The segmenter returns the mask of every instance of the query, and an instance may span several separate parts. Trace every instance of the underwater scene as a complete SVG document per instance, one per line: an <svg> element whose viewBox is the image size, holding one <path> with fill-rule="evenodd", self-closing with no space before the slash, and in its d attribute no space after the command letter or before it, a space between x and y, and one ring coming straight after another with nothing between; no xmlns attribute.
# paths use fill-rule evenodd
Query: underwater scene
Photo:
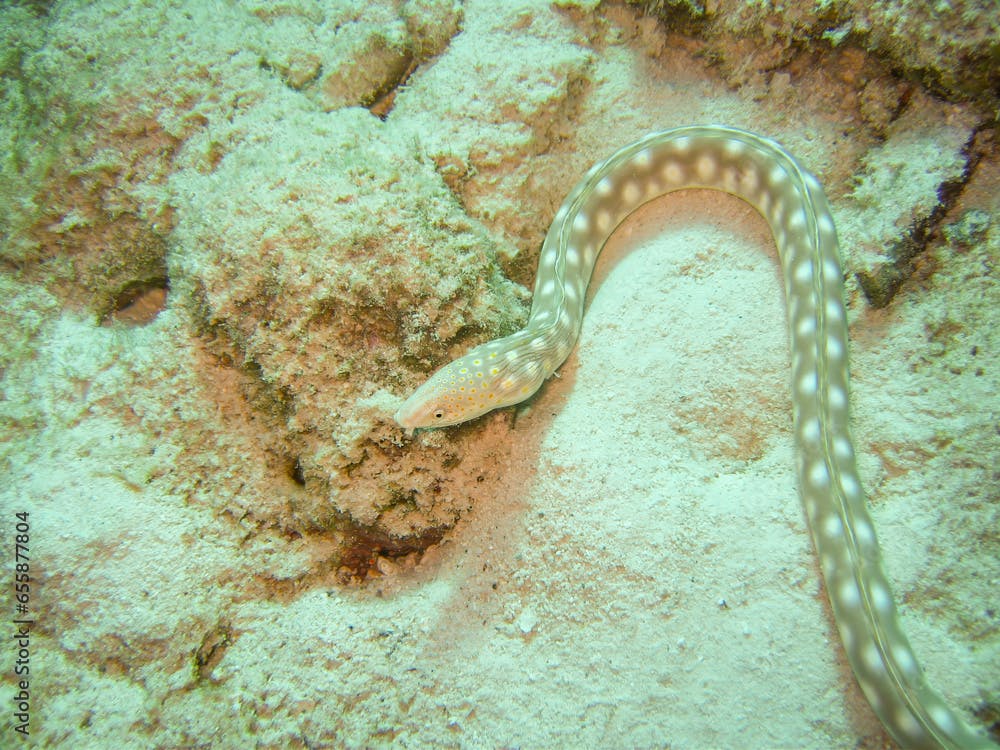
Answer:
<svg viewBox="0 0 1000 750"><path fill-rule="evenodd" d="M0 652L0 748L590 748L870 750L1000 748L1000 15L993 0L145 0L26 0L0 3L0 525L4 645Z"/></svg>

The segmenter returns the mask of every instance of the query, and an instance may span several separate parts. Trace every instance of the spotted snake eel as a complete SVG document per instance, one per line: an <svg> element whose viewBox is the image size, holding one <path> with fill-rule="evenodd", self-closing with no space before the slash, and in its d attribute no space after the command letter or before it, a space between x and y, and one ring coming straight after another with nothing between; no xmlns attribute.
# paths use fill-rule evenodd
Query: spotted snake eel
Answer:
<svg viewBox="0 0 1000 750"><path fill-rule="evenodd" d="M722 190L748 202L768 221L778 250L786 294L792 361L793 414L799 490L844 649L860 687L878 717L903 748L998 748L990 740L968 728L927 683L901 625L860 481L848 425L848 328L843 298L844 288L836 232L829 205L819 182L776 142L744 130L721 126L688 126L650 134L595 165L570 193L554 217L541 251L527 327L513 334L478 346L436 372L405 401L394 417L407 430L457 424L531 397L568 356L580 332L587 287L598 255L615 228L641 204L672 191L693 187Z"/></svg>

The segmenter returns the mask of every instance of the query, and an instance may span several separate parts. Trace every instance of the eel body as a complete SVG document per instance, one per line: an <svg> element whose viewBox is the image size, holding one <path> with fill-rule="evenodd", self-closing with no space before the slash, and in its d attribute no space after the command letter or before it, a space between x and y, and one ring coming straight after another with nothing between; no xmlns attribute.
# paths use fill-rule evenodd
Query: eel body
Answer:
<svg viewBox="0 0 1000 750"><path fill-rule="evenodd" d="M928 684L901 626L858 474L848 423L848 331L843 296L843 277L834 222L820 183L776 142L746 131L724 126L690 126L654 133L625 147L592 168L567 197L554 218L541 250L529 320L524 330L479 346L439 370L407 399L396 414L397 422L406 429L447 426L470 420L496 408L515 404L531 396L568 356L580 331L587 287L599 252L616 227L641 204L674 190L709 187L730 193L750 203L769 223L779 253L786 295L792 362L793 413L799 490L842 642L858 682L875 713L903 748L997 748L991 741L969 729Z"/></svg>

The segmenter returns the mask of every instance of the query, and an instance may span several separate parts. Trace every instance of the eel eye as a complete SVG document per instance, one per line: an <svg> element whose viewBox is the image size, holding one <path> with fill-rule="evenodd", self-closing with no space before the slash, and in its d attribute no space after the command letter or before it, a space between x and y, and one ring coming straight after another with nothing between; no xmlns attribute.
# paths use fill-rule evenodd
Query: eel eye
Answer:
<svg viewBox="0 0 1000 750"><path fill-rule="evenodd" d="M436 419L440 419L444 417L444 410L440 409L437 409L433 414L434 418Z"/></svg>

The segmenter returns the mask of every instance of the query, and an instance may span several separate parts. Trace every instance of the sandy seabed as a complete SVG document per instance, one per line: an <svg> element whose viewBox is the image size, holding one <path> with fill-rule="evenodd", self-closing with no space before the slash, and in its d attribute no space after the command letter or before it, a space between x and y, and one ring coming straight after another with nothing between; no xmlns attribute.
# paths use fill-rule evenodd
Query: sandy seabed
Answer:
<svg viewBox="0 0 1000 750"><path fill-rule="evenodd" d="M870 748L894 747L858 690L841 651L795 488L783 286L767 224L737 198L690 190L648 204L619 227L600 259L578 348L532 401L451 430L405 435L391 419L402 398L448 358L524 323L539 243L561 200L592 163L650 131L692 123L724 122L775 137L821 179L831 199L847 271L854 434L865 484L906 629L933 685L973 724L996 726L1000 712L1000 492L998 284L1000 175L989 81L974 64L991 54L987 19L970 3L925 20L915 6L785 3L783 10L719 1L706 16L680 3L520 2L113 2L14 3L3 7L2 346L0 350L0 525L11 575L18 513L26 514L30 578L30 737L17 733L15 649L3 650L3 747ZM4 585L3 616L17 615L13 588Z"/></svg>

